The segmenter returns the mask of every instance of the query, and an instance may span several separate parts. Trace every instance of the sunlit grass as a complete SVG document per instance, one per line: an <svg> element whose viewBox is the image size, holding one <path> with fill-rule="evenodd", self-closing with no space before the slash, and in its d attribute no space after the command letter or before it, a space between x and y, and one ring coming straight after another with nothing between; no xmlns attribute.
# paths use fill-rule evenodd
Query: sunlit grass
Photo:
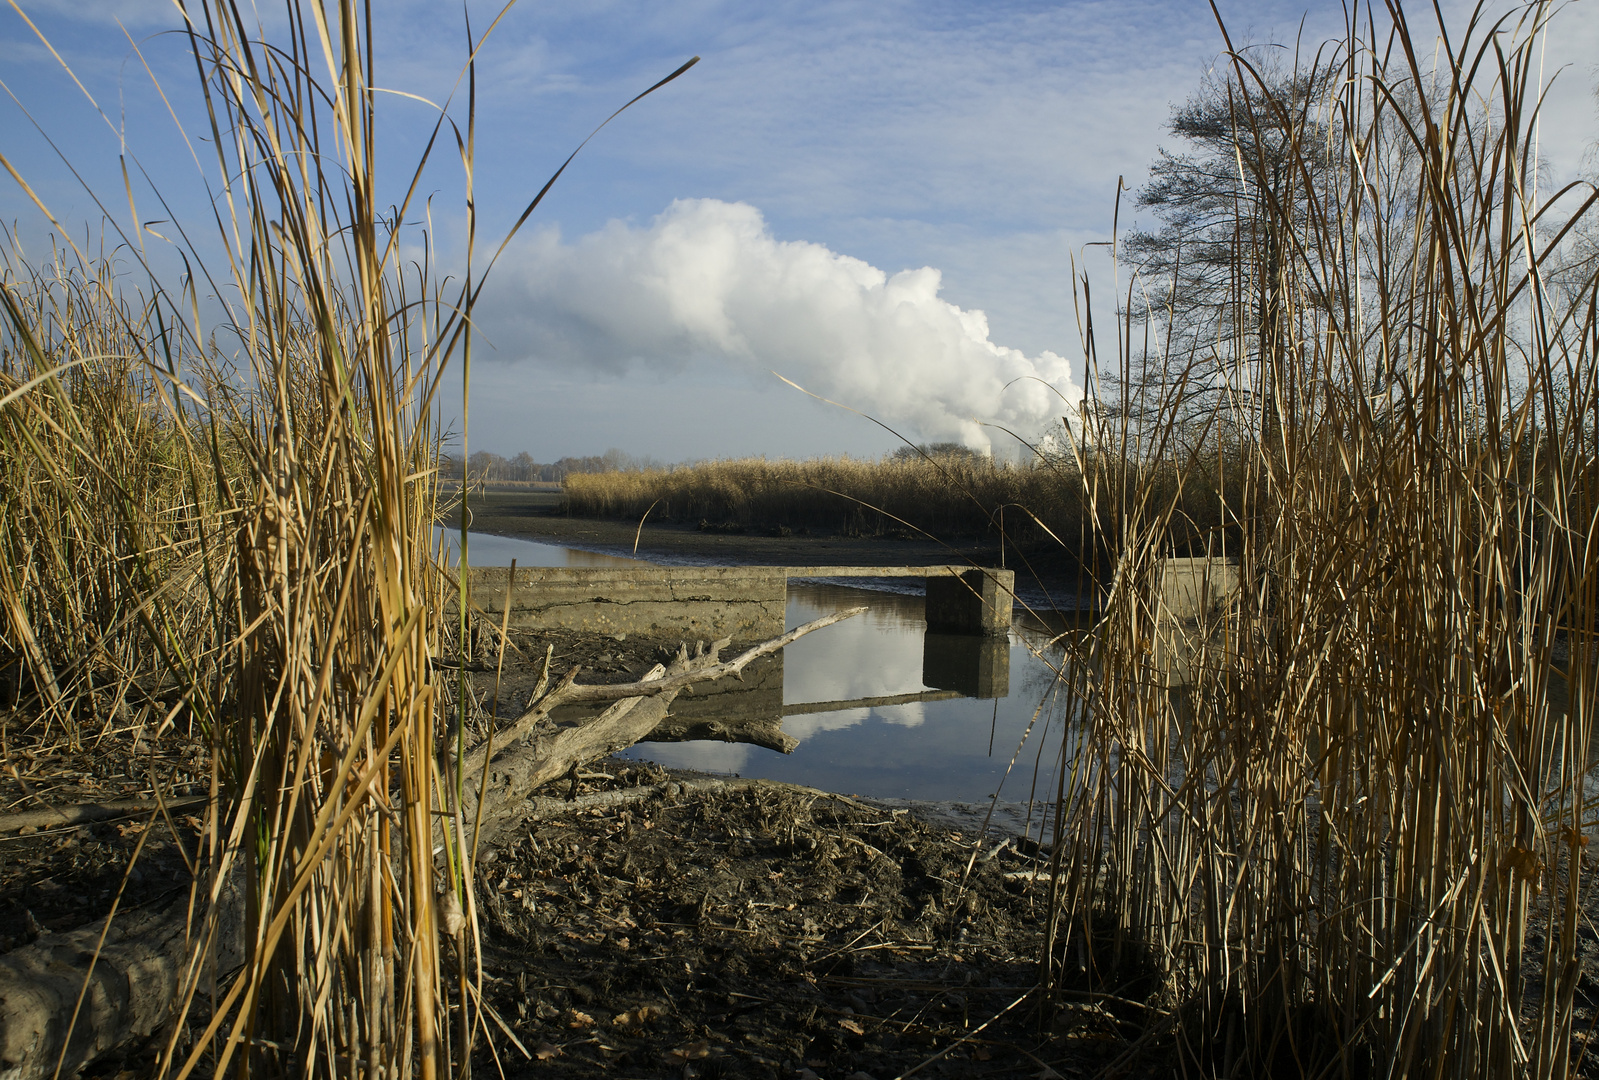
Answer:
<svg viewBox="0 0 1599 1080"><path fill-rule="evenodd" d="M1086 728L1062 771L1048 983L1066 999L1096 999L1148 1035L1128 1052L1168 1054L1188 1076L1563 1076L1576 1063L1571 1014L1578 981L1594 680L1599 493L1595 280L1557 291L1543 279L1563 257L1557 216L1590 211L1591 187L1564 192L1553 213L1533 202L1538 26L1550 9L1536 4L1497 29L1478 23L1440 54L1418 37L1325 50L1315 63L1333 66L1332 96L1312 106L1328 140L1290 146L1285 170L1239 156L1259 201L1240 209L1234 295L1265 298L1189 366L1190 383L1139 386L1128 325L1105 372L1129 389L1128 400L1101 411L1090 442L1168 457L1188 483L1215 477L1215 457L1160 448L1219 439L1242 447L1243 485L1229 490L1212 553L1237 562L1244 587L1222 619L1196 633L1198 676L1174 689L1160 663L1159 560L1172 553L1170 495L1117 475L1124 459L1104 454L1089 471L1120 498L1117 520L1097 519L1108 598L1098 631L1080 641L1067 677ZM1190 416L1201 374L1240 356L1243 375L1200 432L1139 418ZM1240 55L1234 82L1260 104L1264 84ZM1381 167L1405 180L1381 192L1360 179Z"/></svg>

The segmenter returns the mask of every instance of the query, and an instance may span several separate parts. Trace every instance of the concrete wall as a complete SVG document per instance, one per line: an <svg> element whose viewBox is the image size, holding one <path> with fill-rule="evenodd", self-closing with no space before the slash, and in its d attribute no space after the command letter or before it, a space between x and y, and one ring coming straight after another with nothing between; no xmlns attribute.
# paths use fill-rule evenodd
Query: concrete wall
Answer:
<svg viewBox="0 0 1599 1080"><path fill-rule="evenodd" d="M561 628L610 634L626 634L690 640L714 640L725 636L744 641L773 638L783 632L786 597L786 574L782 568L660 567L548 567L517 568L509 618L510 626L521 629ZM507 568L478 568L471 570L472 603L491 617L498 617L506 605Z"/></svg>
<svg viewBox="0 0 1599 1080"><path fill-rule="evenodd" d="M783 632L788 577L927 576L927 626L932 633L1004 636L1011 626L1014 571L993 569L959 571L958 567L853 568L849 567L642 567L533 567L517 569L508 625L518 629L560 628L611 634L623 633L666 638L714 640L725 636L744 641L774 637ZM471 569L472 602L493 620L505 609L508 568Z"/></svg>
<svg viewBox="0 0 1599 1080"><path fill-rule="evenodd" d="M1011 625L1015 576L1013 570L991 569L970 569L958 575L930 576L926 582L926 624L930 633L999 636L1007 634Z"/></svg>
<svg viewBox="0 0 1599 1080"><path fill-rule="evenodd" d="M1157 606L1154 653L1155 668L1172 688L1193 683L1197 667L1206 662L1206 653L1230 647L1230 615L1240 589L1238 564L1217 558L1173 558L1162 561L1155 600Z"/></svg>

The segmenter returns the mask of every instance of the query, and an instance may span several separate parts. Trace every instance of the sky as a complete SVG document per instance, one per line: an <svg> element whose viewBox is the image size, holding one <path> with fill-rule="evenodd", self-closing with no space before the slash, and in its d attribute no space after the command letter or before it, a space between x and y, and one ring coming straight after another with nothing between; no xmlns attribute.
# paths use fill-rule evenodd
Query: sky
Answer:
<svg viewBox="0 0 1599 1080"><path fill-rule="evenodd" d="M696 54L697 66L617 118L582 151L498 263L481 300L469 412L469 448L548 461L614 449L667 461L739 456L879 455L909 441L955 441L1004 454L1070 408L1084 382L1072 268L1112 296L1115 279L1104 249L1116 222L1125 230L1170 115L1220 58L1224 42L1209 4L1195 0L764 2L589 0L516 5L502 17L480 51L476 177L480 235L496 244L535 192L600 120ZM129 218L117 152L129 146L141 220L181 220L195 237L215 228L191 153L207 163L188 47L165 0L17 1L76 76L77 84L14 9L0 7L0 149L70 232L99 239L103 217ZM1548 96L1540 143L1551 183L1577 177L1599 135L1599 6L1580 0L1561 12L1544 51ZM464 10L480 35L499 6L383 0L374 34L378 86L446 102L468 49ZM1218 2L1232 38L1313 49L1340 29L1343 3ZM380 110L379 167L398 198L436 116L431 106L394 93ZM458 267L464 250L461 168L441 153L424 174L434 242L444 264ZM0 175L0 213L36 258L50 243L39 214L14 180ZM1411 20L1430 38L1431 5L1412 4ZM259 5L268 33L282 30L279 7ZM462 410L453 399L446 417L459 438ZM140 168L167 199L165 210L146 189ZM179 137L168 105L195 139ZM1457 27L1465 8L1443 5Z"/></svg>

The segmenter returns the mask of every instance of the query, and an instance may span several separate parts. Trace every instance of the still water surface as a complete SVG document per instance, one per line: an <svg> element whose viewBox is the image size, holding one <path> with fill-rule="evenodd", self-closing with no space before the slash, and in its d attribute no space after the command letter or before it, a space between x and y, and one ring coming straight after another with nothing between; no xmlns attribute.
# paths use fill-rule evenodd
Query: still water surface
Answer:
<svg viewBox="0 0 1599 1080"><path fill-rule="evenodd" d="M867 604L867 613L815 632L788 647L782 659L781 706L784 731L800 741L790 755L760 747L719 742L649 743L632 747L623 756L679 767L785 781L874 798L978 802L998 794L1006 802L1026 802L1051 792L1064 722L1052 688L1059 649L1046 649L1047 635L1016 626L1004 642L925 633L923 597L815 582L790 581L785 622L790 629L842 608ZM469 555L473 566L571 566L637 565L636 561L534 542L469 533Z"/></svg>

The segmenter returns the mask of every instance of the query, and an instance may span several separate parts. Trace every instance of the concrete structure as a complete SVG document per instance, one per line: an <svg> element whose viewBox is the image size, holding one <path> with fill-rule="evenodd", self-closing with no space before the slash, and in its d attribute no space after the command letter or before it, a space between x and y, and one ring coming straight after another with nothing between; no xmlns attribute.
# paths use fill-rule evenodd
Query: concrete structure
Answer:
<svg viewBox="0 0 1599 1080"><path fill-rule="evenodd" d="M783 632L786 597L786 573L778 567L539 567L517 568L508 624L517 629L568 629L616 635L621 634L708 641L728 637L744 642L775 637ZM471 571L472 603L494 619L504 610L509 568L476 568Z"/></svg>
<svg viewBox="0 0 1599 1080"><path fill-rule="evenodd" d="M688 567L666 566L614 567L518 567L510 602L509 625L518 629L570 629L601 633L709 640L728 636L740 642L775 637L783 632L788 578L859 578L924 577L927 582L928 628L933 632L999 637L1009 632L1015 572L944 565L916 567ZM507 604L508 567L471 569L472 604L495 621Z"/></svg>
<svg viewBox="0 0 1599 1080"><path fill-rule="evenodd" d="M1154 669L1162 673L1169 687L1189 686L1207 651L1228 647L1227 633L1233 622L1229 617L1241 588L1238 564L1221 558L1171 558L1162 561L1152 602L1155 609Z"/></svg>
<svg viewBox="0 0 1599 1080"><path fill-rule="evenodd" d="M1008 635L1011 623L1014 591L1014 571L1001 569L967 569L959 574L926 578L926 617L928 632L933 633L994 637Z"/></svg>

